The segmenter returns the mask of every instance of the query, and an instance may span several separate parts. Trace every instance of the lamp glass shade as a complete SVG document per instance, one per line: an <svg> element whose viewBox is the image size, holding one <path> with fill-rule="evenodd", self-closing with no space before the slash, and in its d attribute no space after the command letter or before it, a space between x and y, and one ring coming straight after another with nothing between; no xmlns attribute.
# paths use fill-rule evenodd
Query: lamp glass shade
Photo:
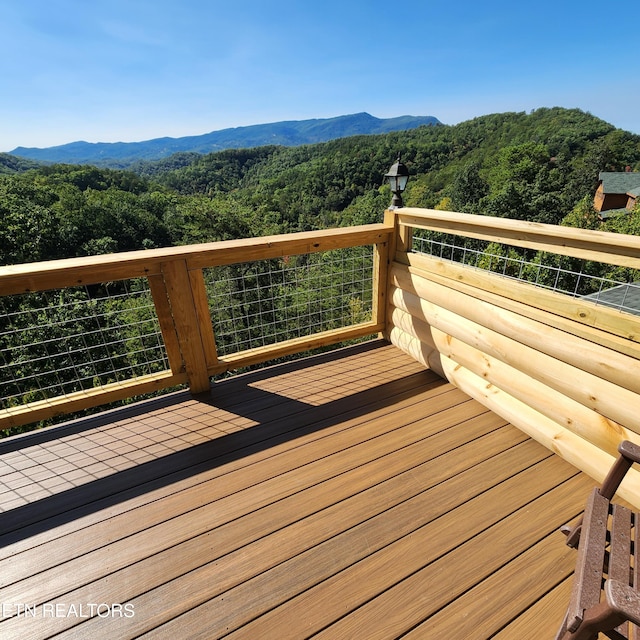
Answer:
<svg viewBox="0 0 640 640"><path fill-rule="evenodd" d="M408 179L408 175L400 175L395 178L395 189L392 190L402 192L405 190L407 183Z"/></svg>
<svg viewBox="0 0 640 640"><path fill-rule="evenodd" d="M388 180L390 185L391 191L395 193L403 192L406 187L409 175L408 168L398 158L397 162L393 164L389 171L385 176Z"/></svg>
<svg viewBox="0 0 640 640"><path fill-rule="evenodd" d="M394 209L403 207L402 194L406 187L409 176L409 172L406 166L401 162L400 155L398 155L397 161L392 165L389 171L385 176L389 183L391 191L393 195L392 201L390 206Z"/></svg>
<svg viewBox="0 0 640 640"><path fill-rule="evenodd" d="M400 175L393 176L389 175L388 177L390 188L393 193L399 193L404 191L406 187L408 179L408 176Z"/></svg>

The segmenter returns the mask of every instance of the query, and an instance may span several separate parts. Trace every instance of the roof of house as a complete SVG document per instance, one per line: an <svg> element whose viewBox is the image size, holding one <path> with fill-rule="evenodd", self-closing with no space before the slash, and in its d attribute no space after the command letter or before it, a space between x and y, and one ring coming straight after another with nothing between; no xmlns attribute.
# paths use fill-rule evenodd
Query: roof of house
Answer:
<svg viewBox="0 0 640 640"><path fill-rule="evenodd" d="M627 193L631 190L640 188L640 172L603 172L599 173L599 178L602 182L603 190L604 193L619 193L617 194Z"/></svg>
<svg viewBox="0 0 640 640"><path fill-rule="evenodd" d="M623 284L585 296L583 298L599 304L637 315L640 315L640 282Z"/></svg>

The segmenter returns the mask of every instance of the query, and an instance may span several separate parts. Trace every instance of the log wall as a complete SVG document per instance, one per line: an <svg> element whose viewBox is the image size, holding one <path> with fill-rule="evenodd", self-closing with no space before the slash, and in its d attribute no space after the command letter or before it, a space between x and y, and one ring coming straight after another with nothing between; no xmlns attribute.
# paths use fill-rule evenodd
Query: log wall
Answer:
<svg viewBox="0 0 640 640"><path fill-rule="evenodd" d="M540 442L600 482L614 461L620 440L627 439L640 444L640 318L551 291L543 291L532 285L429 256L397 250L389 270L389 301L386 336L395 345L436 372ZM499 240L500 230L486 232L487 217L444 212L473 235L483 233ZM589 247L590 231L579 234L572 228L568 253L591 255L594 250L602 251L603 233L592 237L601 247ZM412 226L442 229L441 212L400 210ZM518 244L518 235L530 246L532 234L545 226L509 220L508 244ZM632 469L620 492L624 498L640 509L640 472ZM640 264L640 239L632 239L638 246L634 257L627 247L621 261ZM397 247L407 235L407 226L396 220ZM476 231L474 218L484 218L477 222L486 230ZM553 238L554 245L564 240Z"/></svg>

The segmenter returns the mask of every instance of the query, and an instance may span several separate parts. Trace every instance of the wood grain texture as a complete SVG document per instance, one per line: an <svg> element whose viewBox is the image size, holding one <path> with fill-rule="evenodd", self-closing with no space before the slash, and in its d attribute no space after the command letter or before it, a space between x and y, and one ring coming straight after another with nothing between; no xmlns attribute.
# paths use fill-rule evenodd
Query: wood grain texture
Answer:
<svg viewBox="0 0 640 640"><path fill-rule="evenodd" d="M500 309L511 309L524 316L540 320L550 325L586 338L595 343L636 357L640 351L640 328L637 316L625 313L588 301L510 278L506 278L494 273L421 254L407 254L410 271L422 276L428 273L427 280L438 282L448 288L465 292L473 298L486 301Z"/></svg>
<svg viewBox="0 0 640 640"><path fill-rule="evenodd" d="M400 223L409 227L432 230L486 240L537 250L635 268L640 268L640 238L637 236L590 230L504 218L455 212L405 207L397 211Z"/></svg>
<svg viewBox="0 0 640 640"><path fill-rule="evenodd" d="M161 274L161 264L175 260L184 260L190 270L213 266L342 248L386 242L391 229L382 223L345 228L331 229L191 245L76 258L27 264L0 266L0 295L7 295L105 282L106 281L148 276Z"/></svg>
<svg viewBox="0 0 640 640"><path fill-rule="evenodd" d="M191 281L185 260L174 260L174 261L162 263L161 268L171 308L171 312L188 378L190 388L193 393L200 393L209 390L209 377L208 373L205 346L208 342L202 337L207 335L206 326L204 330L200 326L196 300L202 299L202 294L194 294L191 285ZM207 318L200 318L207 323L210 331L211 320L207 314ZM203 282L200 278L199 284L204 287Z"/></svg>

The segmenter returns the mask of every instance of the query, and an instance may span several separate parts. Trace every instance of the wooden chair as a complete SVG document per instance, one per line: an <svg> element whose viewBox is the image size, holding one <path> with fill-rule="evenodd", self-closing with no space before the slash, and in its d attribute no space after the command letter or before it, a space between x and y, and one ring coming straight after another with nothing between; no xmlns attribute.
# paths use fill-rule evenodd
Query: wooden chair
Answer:
<svg viewBox="0 0 640 640"><path fill-rule="evenodd" d="M570 602L562 625L556 636L556 640L595 640L601 632L613 640L625 638L640 639L640 562L634 563L634 550L640 548L640 513L635 513L622 505L613 505L611 501L624 477L634 462L640 462L640 446L624 440L619 447L620 456L609 472L600 489L595 488L588 499L583 517L574 526L566 526L561 529L567 536L567 545L578 548L578 553Z"/></svg>

